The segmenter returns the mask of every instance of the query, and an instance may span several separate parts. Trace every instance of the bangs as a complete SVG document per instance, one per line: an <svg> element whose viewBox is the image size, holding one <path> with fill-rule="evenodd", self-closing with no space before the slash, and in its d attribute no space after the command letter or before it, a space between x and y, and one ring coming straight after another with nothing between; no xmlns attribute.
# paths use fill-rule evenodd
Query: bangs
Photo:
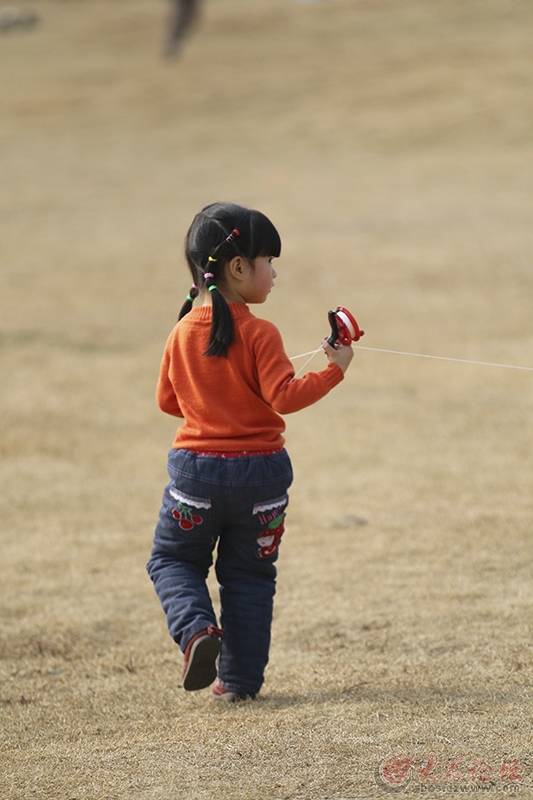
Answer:
<svg viewBox="0 0 533 800"><path fill-rule="evenodd" d="M270 220L265 215L258 211L254 210L250 212L250 228L251 248L250 257L253 259L259 256L264 256L279 257L281 250L281 239L277 230Z"/></svg>

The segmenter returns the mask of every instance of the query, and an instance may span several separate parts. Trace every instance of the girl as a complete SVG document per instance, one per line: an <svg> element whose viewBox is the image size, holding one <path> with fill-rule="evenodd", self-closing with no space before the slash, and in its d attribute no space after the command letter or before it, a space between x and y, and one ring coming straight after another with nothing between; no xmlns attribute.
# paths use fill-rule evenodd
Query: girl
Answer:
<svg viewBox="0 0 533 800"><path fill-rule="evenodd" d="M161 410L185 420L178 429L168 462L170 482L165 488L151 556L147 568L167 617L169 632L184 653L183 688L189 691L205 688L214 682L213 697L230 701L256 697L262 685L269 652L278 549L283 530L292 470L282 434L286 426L280 415L296 411L320 399L341 381L353 355L351 346L322 344L329 361L327 369L296 379L276 326L252 315L247 304L265 302L277 276L271 261L282 251L279 233L262 213L226 202L206 206L194 219L186 237L186 257L194 282L165 348L157 389L157 400ZM217 546L216 573L220 588L221 611L219 628L205 582ZM191 308L199 293L204 304Z"/></svg>

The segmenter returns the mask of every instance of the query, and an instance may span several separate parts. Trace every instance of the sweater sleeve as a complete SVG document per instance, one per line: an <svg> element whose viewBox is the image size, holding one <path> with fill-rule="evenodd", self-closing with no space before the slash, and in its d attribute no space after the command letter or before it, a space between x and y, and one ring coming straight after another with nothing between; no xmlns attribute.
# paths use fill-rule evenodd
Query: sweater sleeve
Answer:
<svg viewBox="0 0 533 800"><path fill-rule="evenodd" d="M156 390L156 400L158 405L161 410L173 416L182 417L184 416L179 405L169 374L171 358L171 340L169 339L165 348L161 364L158 382Z"/></svg>
<svg viewBox="0 0 533 800"><path fill-rule="evenodd" d="M301 378L294 378L295 370L284 349L280 333L275 326L263 320L264 325L255 342L255 355L258 378L263 398L276 412L283 414L295 412L313 404L323 397L344 378L344 373L338 365L330 362L326 368L318 372L310 372Z"/></svg>

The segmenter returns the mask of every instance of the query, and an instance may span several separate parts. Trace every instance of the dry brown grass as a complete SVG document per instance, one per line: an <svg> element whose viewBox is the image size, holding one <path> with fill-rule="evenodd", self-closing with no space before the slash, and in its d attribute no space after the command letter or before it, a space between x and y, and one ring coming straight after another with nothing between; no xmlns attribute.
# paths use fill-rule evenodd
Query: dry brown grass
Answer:
<svg viewBox="0 0 533 800"><path fill-rule="evenodd" d="M521 796L533 798L532 763L532 374L359 351L345 383L318 405L288 419L288 444L296 470L288 528L281 550L273 644L264 692L258 703L220 708L205 691L189 696L179 688L181 658L168 637L158 603L144 571L175 423L155 409L153 390L162 347L188 284L179 254L183 232L200 204L223 197L255 205L271 215L285 239L276 290L260 312L280 325L290 354L310 350L327 330L326 309L343 302L367 330L364 345L532 366L533 6L524 0L349 0L311 5L282 0L231 0L208 3L203 24L177 64L158 59L163 7L146 0L35 0L43 23L33 31L13 31L0 37L3 84L0 113L2 143L0 332L2 441L1 676L0 800L77 800L201 798L335 798L387 796L374 779L377 763L398 753L416 755L418 767L433 753L439 760L429 796L472 786L467 768L476 758L495 766L519 759ZM460 782L444 781L446 760L463 755ZM509 796L498 773L489 785L491 798ZM414 772L407 794L422 788Z"/></svg>

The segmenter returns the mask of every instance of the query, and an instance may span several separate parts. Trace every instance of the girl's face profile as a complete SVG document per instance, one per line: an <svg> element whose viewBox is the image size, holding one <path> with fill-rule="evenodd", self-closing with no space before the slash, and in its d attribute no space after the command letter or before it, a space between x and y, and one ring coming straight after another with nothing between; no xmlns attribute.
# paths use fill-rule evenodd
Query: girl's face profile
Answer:
<svg viewBox="0 0 533 800"><path fill-rule="evenodd" d="M276 271L273 266L273 257L269 256L257 256L250 265L245 284L242 289L242 295L247 303L264 303L274 285L274 280L277 275Z"/></svg>

